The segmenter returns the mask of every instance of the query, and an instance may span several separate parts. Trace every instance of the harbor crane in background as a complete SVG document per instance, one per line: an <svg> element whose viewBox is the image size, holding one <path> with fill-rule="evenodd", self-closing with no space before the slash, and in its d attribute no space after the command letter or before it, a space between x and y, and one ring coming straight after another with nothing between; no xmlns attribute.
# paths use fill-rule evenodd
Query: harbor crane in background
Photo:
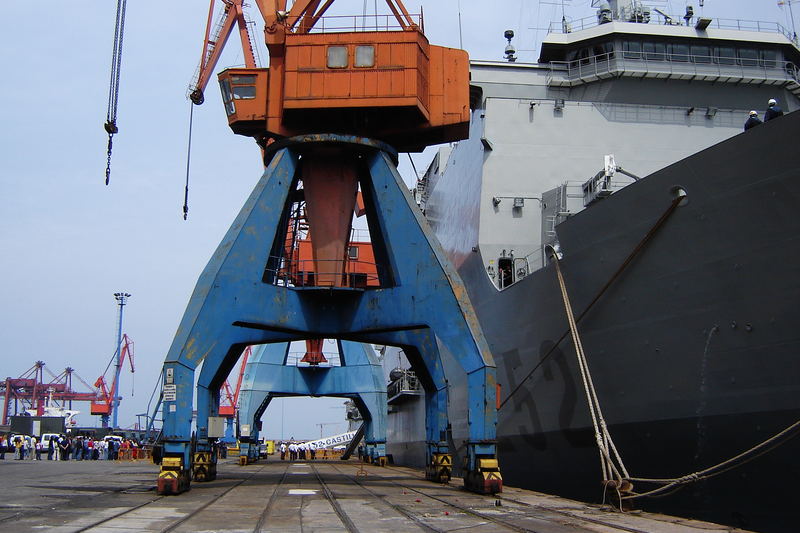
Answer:
<svg viewBox="0 0 800 533"><path fill-rule="evenodd" d="M235 438L234 425L238 416L239 402L239 398L246 367L248 361L252 353L252 347L247 345L241 357L239 369L235 387L232 388L228 379L226 379L220 391L220 403L218 412L219 416L224 417L226 422L225 436L225 440L231 441Z"/></svg>
<svg viewBox="0 0 800 533"><path fill-rule="evenodd" d="M113 379L110 388L106 380L105 376L112 367L112 363L116 360L116 352L108 365L104 373L95 381L94 386L96 390L97 401L92 401L90 413L101 417L101 425L105 428L109 427L109 420L114 408L114 402L118 397L118 389L119 383L118 379ZM131 374L135 373L134 358L134 343L125 333L122 338L120 359L120 365L124 364L126 358L128 359ZM116 375L116 365L115 367L115 377Z"/></svg>
<svg viewBox="0 0 800 533"><path fill-rule="evenodd" d="M73 387L73 375L88 388L92 388L74 372L73 368L67 367L60 374L55 375L47 369L45 363L37 360L34 365L17 378L7 377L4 381L0 381L0 395L3 399L2 418L0 422L4 425L9 424L9 416L24 413L35 416L46 416L46 409L58 407L65 409L72 409L72 402L77 401L88 402L96 402L97 396L95 392L84 392L76 391ZM45 382L45 374L49 375L50 380Z"/></svg>

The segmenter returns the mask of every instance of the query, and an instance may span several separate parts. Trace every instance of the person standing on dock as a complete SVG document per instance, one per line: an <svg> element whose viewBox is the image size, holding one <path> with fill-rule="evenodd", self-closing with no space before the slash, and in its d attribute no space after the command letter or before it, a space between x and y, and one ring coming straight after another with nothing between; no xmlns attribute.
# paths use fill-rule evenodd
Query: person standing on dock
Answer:
<svg viewBox="0 0 800 533"><path fill-rule="evenodd" d="M285 460L285 457L287 448L285 443L283 441L280 445L280 456L281 460Z"/></svg>
<svg viewBox="0 0 800 533"><path fill-rule="evenodd" d="M768 102L768 107L765 114L764 122L780 117L784 114L781 108L777 105L777 101L774 99L770 99Z"/></svg>

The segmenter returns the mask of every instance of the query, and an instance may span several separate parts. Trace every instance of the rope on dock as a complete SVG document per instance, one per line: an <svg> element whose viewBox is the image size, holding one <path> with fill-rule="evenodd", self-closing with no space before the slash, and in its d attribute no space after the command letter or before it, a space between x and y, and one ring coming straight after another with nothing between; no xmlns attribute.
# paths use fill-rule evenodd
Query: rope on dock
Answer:
<svg viewBox="0 0 800 533"><path fill-rule="evenodd" d="M744 464L776 448L800 433L800 419L781 431L743 452L708 468L676 478L666 479L640 478L627 478L631 481L664 484L662 486L643 493L633 493L621 497L627 500L644 497L657 496L677 487L719 475Z"/></svg>

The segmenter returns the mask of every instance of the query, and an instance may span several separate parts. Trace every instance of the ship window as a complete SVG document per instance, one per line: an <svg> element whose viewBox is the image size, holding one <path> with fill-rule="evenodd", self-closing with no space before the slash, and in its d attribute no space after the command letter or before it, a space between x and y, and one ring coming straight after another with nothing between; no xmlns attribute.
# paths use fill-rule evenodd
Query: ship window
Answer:
<svg viewBox="0 0 800 533"><path fill-rule="evenodd" d="M346 46L329 46L327 50L327 68L346 68L348 65L348 50Z"/></svg>
<svg viewBox="0 0 800 533"><path fill-rule="evenodd" d="M643 45L643 51L647 60L664 61L666 58L666 46L664 43L646 42Z"/></svg>
<svg viewBox="0 0 800 533"><path fill-rule="evenodd" d="M588 48L582 48L579 52L579 56L580 62L583 66L590 63L591 50Z"/></svg>
<svg viewBox="0 0 800 533"><path fill-rule="evenodd" d="M688 45L682 44L672 44L670 47L670 55L672 61L681 62L685 62L689 60L689 49Z"/></svg>
<svg viewBox="0 0 800 533"><path fill-rule="evenodd" d="M595 56L603 56L596 59L600 60L605 60L612 56L613 56L613 48L611 43L600 43L593 46L593 52Z"/></svg>
<svg viewBox="0 0 800 533"><path fill-rule="evenodd" d="M740 64L743 66L754 66L758 65L758 51L753 49L743 48L738 51L739 52Z"/></svg>
<svg viewBox="0 0 800 533"><path fill-rule="evenodd" d="M709 46L701 45L691 45L691 54L695 63L711 63L711 54Z"/></svg>
<svg viewBox="0 0 800 533"><path fill-rule="evenodd" d="M623 43L623 57L627 59L641 59L642 46L640 42L634 41L627 41Z"/></svg>
<svg viewBox="0 0 800 533"><path fill-rule="evenodd" d="M357 246L350 246L348 249L348 258L352 260L357 260L359 255L358 252L359 251Z"/></svg>
<svg viewBox="0 0 800 533"><path fill-rule="evenodd" d="M761 55L762 65L767 68L776 68L778 61L778 54L776 50L761 50L760 55Z"/></svg>
<svg viewBox="0 0 800 533"><path fill-rule="evenodd" d="M362 45L356 46L355 53L355 58L354 67L374 67L375 63L375 48L371 45Z"/></svg>
<svg viewBox="0 0 800 533"><path fill-rule="evenodd" d="M736 52L734 48L730 47L719 47L715 49L715 59L718 64L725 64L730 65L735 64L736 60Z"/></svg>

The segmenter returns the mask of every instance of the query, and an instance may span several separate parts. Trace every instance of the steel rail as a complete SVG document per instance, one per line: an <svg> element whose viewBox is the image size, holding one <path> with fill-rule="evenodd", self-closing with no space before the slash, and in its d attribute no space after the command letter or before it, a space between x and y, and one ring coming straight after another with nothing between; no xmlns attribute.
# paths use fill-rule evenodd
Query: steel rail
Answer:
<svg viewBox="0 0 800 533"><path fill-rule="evenodd" d="M566 511L544 507L519 500L500 494L494 496L500 500L514 503L526 507L539 509L546 512L550 512L568 517L573 519L613 528L631 533L650 533L650 531L638 529L606 521L574 514ZM412 476L422 481L427 481L422 477L414 473L410 473L405 469L387 465L385 468L389 468ZM414 488L393 482L394 483L419 493L435 499L439 499ZM482 516L480 517L489 520L494 520L494 518L489 516ZM457 508L459 508L459 504L453 504L449 502L444 502Z"/></svg>
<svg viewBox="0 0 800 533"><path fill-rule="evenodd" d="M253 530L253 533L259 533L261 530L267 518L271 512L275 502L278 497L278 490L284 482L286 478L290 467L292 463L290 461L286 467L283 474L274 488L265 508L262 512Z"/></svg>
<svg viewBox="0 0 800 533"><path fill-rule="evenodd" d="M516 525L495 517L475 510L430 494L418 488L403 484L390 479L382 478L382 479L402 488L410 490L424 496L438 501L465 513L501 526L504 528L523 533L537 533L535 530ZM399 505L386 501L384 496L380 495L363 485L359 479L345 473L344 475L366 490L382 500L386 503L410 518L427 530L436 531L441 531L423 522L420 518L405 510ZM339 470L334 464L335 469Z"/></svg>
<svg viewBox="0 0 800 533"><path fill-rule="evenodd" d="M358 529L336 499L314 465L309 462L308 464L315 475L322 489L324 495L349 533L359 533Z"/></svg>
<svg viewBox="0 0 800 533"><path fill-rule="evenodd" d="M219 500L234 489L253 478L257 472L253 472L247 477L243 478L221 493L199 507L168 526L161 530L161 533L166 533L172 531L180 525L184 523L211 505ZM75 531L75 533L82 533L98 526L109 522L146 506L152 504L165 498L167 496L157 496L152 499L110 516L87 525ZM108 492L116 492L114 491L105 491Z"/></svg>

